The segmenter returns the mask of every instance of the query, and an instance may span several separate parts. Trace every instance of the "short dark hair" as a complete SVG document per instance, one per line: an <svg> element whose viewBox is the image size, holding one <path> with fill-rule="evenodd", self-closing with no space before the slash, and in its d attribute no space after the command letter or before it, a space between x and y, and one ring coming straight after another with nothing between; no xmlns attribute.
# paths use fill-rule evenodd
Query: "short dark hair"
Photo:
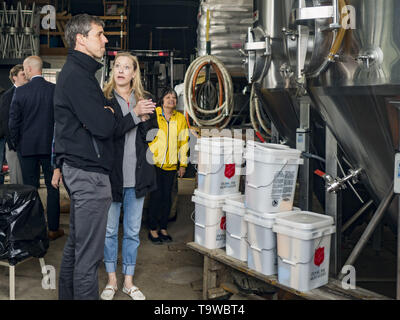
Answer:
<svg viewBox="0 0 400 320"><path fill-rule="evenodd" d="M169 87L168 87L164 89L159 100L159 106L162 106L164 97L169 94L174 94L177 100L178 103L178 96L176 92L173 88Z"/></svg>
<svg viewBox="0 0 400 320"><path fill-rule="evenodd" d="M14 84L14 80L13 77L16 76L14 77L18 76L18 74L19 72L24 70L22 64L18 64L16 65L12 68L11 69L9 74L9 78L12 83Z"/></svg>
<svg viewBox="0 0 400 320"><path fill-rule="evenodd" d="M76 38L77 34L82 34L83 36L87 36L91 29L93 24L95 24L104 27L104 23L101 19L96 16L92 16L87 14L79 14L74 16L70 19L66 25L65 30L65 38L70 48L75 49L76 43Z"/></svg>

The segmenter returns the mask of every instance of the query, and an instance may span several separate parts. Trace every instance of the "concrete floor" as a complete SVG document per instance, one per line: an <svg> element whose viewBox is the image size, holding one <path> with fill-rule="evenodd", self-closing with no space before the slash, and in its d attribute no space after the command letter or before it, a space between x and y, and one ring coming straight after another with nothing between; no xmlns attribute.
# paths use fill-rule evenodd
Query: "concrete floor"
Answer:
<svg viewBox="0 0 400 320"><path fill-rule="evenodd" d="M185 244L193 240L194 228L190 216L194 208L189 196L178 196L178 217L176 221L169 223L169 232L174 240L171 244L153 245L147 237L148 231L143 223L140 235L141 244L139 248L134 282L149 300L197 300L202 298L202 256L187 248ZM58 299L58 277L63 249L69 230L69 214L62 213L60 223L67 235L54 241L50 242L50 246L45 258L45 264L55 266L57 281L57 288L45 290L41 287L42 276L38 259L30 259L16 266L16 300L53 300ZM0 299L9 299L8 267L0 266ZM119 291L115 295L115 300L128 300L132 299L121 291L123 279L121 272L121 245L119 251L119 267L117 271ZM107 274L102 263L99 269L99 288L101 292L107 281ZM40 188L40 194L45 206L45 188ZM122 224L120 224L120 245L122 238ZM62 199L67 196L62 189ZM65 205L65 200L61 203Z"/></svg>

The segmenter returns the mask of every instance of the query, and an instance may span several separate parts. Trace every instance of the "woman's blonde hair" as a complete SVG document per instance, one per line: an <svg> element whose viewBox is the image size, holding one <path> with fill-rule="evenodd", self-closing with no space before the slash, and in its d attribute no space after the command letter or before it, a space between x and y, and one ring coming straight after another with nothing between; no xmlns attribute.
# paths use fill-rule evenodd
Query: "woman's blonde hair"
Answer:
<svg viewBox="0 0 400 320"><path fill-rule="evenodd" d="M136 56L134 56L128 52L118 52L115 58L114 62L120 57L124 56L129 58L132 60L134 71L136 72L134 77L131 81L130 85L131 93L133 89L136 101L139 101L140 99L144 99L145 91L142 84L141 78L141 74L138 60ZM114 78L114 67L110 74L110 78L109 82L105 85L103 90L104 94L107 99L112 99L112 91L115 89L116 85Z"/></svg>

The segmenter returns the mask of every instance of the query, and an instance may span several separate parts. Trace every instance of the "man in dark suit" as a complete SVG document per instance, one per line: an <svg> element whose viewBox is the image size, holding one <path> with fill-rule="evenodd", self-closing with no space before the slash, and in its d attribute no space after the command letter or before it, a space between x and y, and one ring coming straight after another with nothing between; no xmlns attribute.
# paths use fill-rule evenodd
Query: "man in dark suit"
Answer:
<svg viewBox="0 0 400 320"><path fill-rule="evenodd" d="M29 81L27 84L15 89L15 93L11 103L9 117L9 123L10 137L12 142L16 147L19 155L21 166L24 184L40 188L40 166L44 175L47 192L47 216L50 240L54 240L63 235L63 230L59 228L59 217L60 213L59 194L59 190L52 187L51 183L53 171L51 163L51 153L54 124L54 106L53 101L55 85L45 80L42 75L42 61L40 57L36 56L30 56L24 60L23 65L26 77Z"/></svg>
<svg viewBox="0 0 400 320"><path fill-rule="evenodd" d="M2 96L0 102L0 126L4 129L5 147L5 156L9 167L10 183L13 184L23 184L22 172L20 167L20 163L17 154L15 146L12 143L10 139L10 134L8 125L9 119L9 111L12 98L14 94L15 88L23 85L27 82L23 68L23 64L19 64L10 69L9 79L14 85L6 91Z"/></svg>

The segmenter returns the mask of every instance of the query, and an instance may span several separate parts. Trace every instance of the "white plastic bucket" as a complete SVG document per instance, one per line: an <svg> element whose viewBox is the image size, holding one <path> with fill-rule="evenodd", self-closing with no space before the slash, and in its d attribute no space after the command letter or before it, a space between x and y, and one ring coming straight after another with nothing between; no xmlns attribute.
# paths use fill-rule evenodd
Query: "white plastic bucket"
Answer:
<svg viewBox="0 0 400 320"><path fill-rule="evenodd" d="M239 198L226 199L226 203L223 207L223 211L225 212L226 216L226 254L239 260L243 261L247 261L247 244L246 240L247 232L247 223L244 219L246 213L246 209L244 203L244 195Z"/></svg>
<svg viewBox="0 0 400 320"><path fill-rule="evenodd" d="M273 231L277 233L278 275L278 281L282 284L302 292L308 291L324 285L328 283L329 275L329 265L331 234L335 233L335 228L332 217L311 212L300 211L295 213L286 213L277 218L273 227Z"/></svg>
<svg viewBox="0 0 400 320"><path fill-rule="evenodd" d="M195 242L209 249L213 249L225 247L226 237L226 220L225 214L222 208L225 202L227 195L221 196L214 196L203 193L199 190L195 190L192 200L195 204ZM227 197L241 197L240 193L236 194Z"/></svg>
<svg viewBox="0 0 400 320"><path fill-rule="evenodd" d="M301 151L294 149L286 148L279 145L272 146L265 144L254 144L248 144L245 155L246 161L246 184L245 188L246 202L246 207L258 212L267 212L271 213L280 212L291 211L292 209L298 170L298 166L304 162L300 157Z"/></svg>
<svg viewBox="0 0 400 320"><path fill-rule="evenodd" d="M195 150L198 151L198 190L211 195L217 195L234 194L238 192L239 188L241 169L241 165L243 161L244 143L242 140L223 137L212 137L210 138L199 138L195 146Z"/></svg>
<svg viewBox="0 0 400 320"><path fill-rule="evenodd" d="M287 212L261 215L248 208L245 213L247 213L244 219L247 223L248 260L248 267L265 275L272 275L277 273L277 246L276 235L272 229L275 222L275 219L283 214L287 214Z"/></svg>

